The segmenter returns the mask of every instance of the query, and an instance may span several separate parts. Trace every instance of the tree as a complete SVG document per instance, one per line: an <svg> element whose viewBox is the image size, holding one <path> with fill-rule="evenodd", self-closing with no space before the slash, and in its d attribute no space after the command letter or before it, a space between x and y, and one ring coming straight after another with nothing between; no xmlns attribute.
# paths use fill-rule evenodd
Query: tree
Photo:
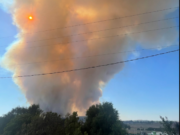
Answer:
<svg viewBox="0 0 180 135"><path fill-rule="evenodd" d="M61 115L56 114L58 113L46 112L48 113L43 113L39 116L33 118L32 122L27 127L27 129L25 133L28 133L28 135L51 135L49 134L56 135L84 135L81 132L81 126L82 126L79 120L77 113L75 111L72 115L68 114L67 114L65 118L61 117Z"/></svg>
<svg viewBox="0 0 180 135"><path fill-rule="evenodd" d="M3 132L4 129L10 121L18 115L20 114L24 114L28 111L27 110L26 108L22 108L18 107L14 109L11 109L13 110L9 112L2 117L0 119L0 135L4 133Z"/></svg>
<svg viewBox="0 0 180 135"><path fill-rule="evenodd" d="M119 119L118 112L115 108L114 110L112 103L110 103L106 102L106 103L99 104L91 106L88 110L87 109L86 116L87 116L86 121L83 127L83 131L87 131L88 135L117 135L126 134L125 128L124 130L122 127L122 123Z"/></svg>
<svg viewBox="0 0 180 135"><path fill-rule="evenodd" d="M56 114L58 113L46 112L48 113L43 113L40 115L35 116L32 120L32 122L27 126L28 132L27 130L28 135L47 135L51 134L55 135L59 135L59 133L64 134L64 119L61 118L61 115Z"/></svg>
<svg viewBox="0 0 180 135"><path fill-rule="evenodd" d="M174 126L175 130L176 133L179 134L179 122L176 122Z"/></svg>
<svg viewBox="0 0 180 135"><path fill-rule="evenodd" d="M27 124L31 123L31 117L33 117L29 114L24 114L17 116L12 119L6 126L4 129L4 131L3 135L14 135L16 133L17 135L21 135L22 134L21 131L23 125L27 125Z"/></svg>
<svg viewBox="0 0 180 135"><path fill-rule="evenodd" d="M83 135L81 131L81 126L82 126L80 122L79 121L78 115L77 112L74 112L72 115L68 114L66 115L65 124L65 132L66 134L64 135Z"/></svg>
<svg viewBox="0 0 180 135"><path fill-rule="evenodd" d="M169 121L167 117L165 118L164 118L160 116L160 117L162 121L161 123L163 127L164 132L165 132L169 135L176 135L177 133L175 129L174 127L173 129L173 123L170 121Z"/></svg>
<svg viewBox="0 0 180 135"><path fill-rule="evenodd" d="M23 135L22 130L23 129L24 129L23 132L26 132L27 129L23 128L27 125L31 123L33 117L40 114L42 111L40 110L38 105L33 105L28 108L22 108L18 107L14 109L6 115L5 116L1 118L0 130L0 134L5 135L16 135L14 134L20 135L22 134Z"/></svg>
<svg viewBox="0 0 180 135"><path fill-rule="evenodd" d="M132 128L128 125L123 123L122 122L123 128L130 130Z"/></svg>
<svg viewBox="0 0 180 135"><path fill-rule="evenodd" d="M14 109L7 114L2 117L0 117L0 135L123 135L127 134L125 128L126 128L130 127L122 123L119 119L117 110L114 109L112 104L110 103L102 103L104 104L99 104L91 106L87 112L86 111L87 118L85 122L80 120L78 116L77 112L75 112L71 114L67 114L66 117L62 117L62 116L56 113L52 112L44 112L40 109L38 105L33 105L27 108L24 108L18 107Z"/></svg>

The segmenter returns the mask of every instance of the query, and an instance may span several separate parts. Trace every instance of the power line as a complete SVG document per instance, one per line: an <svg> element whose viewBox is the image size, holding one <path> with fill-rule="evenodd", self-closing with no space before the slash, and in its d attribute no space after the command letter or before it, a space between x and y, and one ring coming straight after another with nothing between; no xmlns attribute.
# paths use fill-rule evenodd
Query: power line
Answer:
<svg viewBox="0 0 180 135"><path fill-rule="evenodd" d="M59 29L63 29L68 28L80 26L91 24L103 22L115 20L126 18L131 17L135 17L136 16L148 14L156 12L167 11L165 10L170 10L175 9L180 7L170 7L172 8L167 8L159 10L152 11L136 14L135 14L127 16L119 17L108 19L98 21L90 22L82 24L80 24L69 26L59 28L46 30L34 32L35 33L43 32L55 30ZM11 36L7 36L5 37L0 37L0 39L3 38L13 37ZM25 33L28 34L28 33L29 32Z"/></svg>
<svg viewBox="0 0 180 135"><path fill-rule="evenodd" d="M168 29L177 28L180 26L178 25L174 26L173 26L161 28L148 30L145 31L133 32L125 34L120 34L119 36L119 34L111 36L96 38L94 38L86 40L80 40L64 43L61 44L77 43L80 42L85 42L93 40L96 40L110 38L114 38L122 36L125 36L133 34L138 34L142 33L155 31ZM31 48L44 47L57 45L56 46L58 45L56 44L52 45L42 45L36 46L24 47L25 49L27 48ZM14 50L16 50L15 48Z"/></svg>
<svg viewBox="0 0 180 135"><path fill-rule="evenodd" d="M145 59L158 56L166 54L176 52L180 50L178 49L176 50L174 50L166 52L153 55L142 57L134 59L123 61L112 63L101 65L89 67L76 69L62 71L56 72L46 73L36 74L28 75L24 75L12 77L0 77L0 79L11 78L21 78L30 77L41 76L48 75L57 74L71 72L83 70L85 70L97 68L109 66L120 64L129 62L138 60Z"/></svg>
<svg viewBox="0 0 180 135"><path fill-rule="evenodd" d="M57 37L46 39L41 40L29 41L25 42L26 44L31 43L43 41L46 41L55 39L64 38L76 36L87 34L98 32L106 31L116 29L126 28L127 27L138 26L150 23L158 22L163 21L171 20L172 19L176 19L180 17L170 17L172 18L161 19L159 20L149 21L137 24L128 25L119 27L110 28L101 30L88 32L75 34L69 35L62 37Z"/></svg>
<svg viewBox="0 0 180 135"><path fill-rule="evenodd" d="M129 53L137 51L143 51L147 49L157 49L159 48L157 47L152 48L154 47L150 48L136 50L122 51L118 52L120 51L112 53L110 53L101 54L86 56L77 57L69 58L58 59L54 59L47 61L33 62L28 63L16 64L7 65L10 66L20 66L33 64L37 64L51 62L59 61L63 61L75 59L85 59L95 57L99 57L103 56L112 55L124 53ZM178 46L176 45L167 45L169 46L164 46L158 47L160 48L174 46Z"/></svg>
<svg viewBox="0 0 180 135"><path fill-rule="evenodd" d="M58 37L46 39L40 40L30 41L24 42L27 43L31 43L43 41L51 40L55 39L64 38L76 36L87 34L98 32L100 32L110 30L124 28L134 26L139 26L145 24L157 22L168 20L180 18L178 17L174 17L170 18L158 20L147 22L136 24L124 26L113 28L105 29L96 31L81 33L77 34L69 35L62 37Z"/></svg>
<svg viewBox="0 0 180 135"><path fill-rule="evenodd" d="M104 38L112 38L125 35L126 36L132 34L137 34L135 33L140 34L141 33L155 31L160 30L171 29L176 27L180 27L178 26L174 26L172 27L167 27L159 29L148 30L146 31L134 32L126 34L116 35L114 36L104 37L93 39L88 39L90 40L94 40ZM87 41L89 40L80 40L78 41L75 42L82 42ZM27 48L35 48L33 47L24 47ZM47 45L46 46L51 46L53 45ZM43 48L45 45L43 45L42 46ZM42 47L38 46L34 46L37 47ZM12 50L16 50L18 49L14 49Z"/></svg>

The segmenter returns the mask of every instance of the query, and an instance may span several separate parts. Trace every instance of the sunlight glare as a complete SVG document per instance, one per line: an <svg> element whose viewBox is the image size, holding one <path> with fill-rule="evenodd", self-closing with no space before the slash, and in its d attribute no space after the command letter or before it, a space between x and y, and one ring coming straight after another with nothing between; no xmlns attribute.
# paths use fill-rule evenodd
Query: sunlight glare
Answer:
<svg viewBox="0 0 180 135"><path fill-rule="evenodd" d="M34 18L31 16L29 16L29 20L32 20Z"/></svg>

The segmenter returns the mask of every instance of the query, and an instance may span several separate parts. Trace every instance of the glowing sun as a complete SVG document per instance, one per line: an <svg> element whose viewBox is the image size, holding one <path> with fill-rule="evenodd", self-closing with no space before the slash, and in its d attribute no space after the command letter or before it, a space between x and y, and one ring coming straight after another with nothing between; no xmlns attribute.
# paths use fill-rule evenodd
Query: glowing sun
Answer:
<svg viewBox="0 0 180 135"><path fill-rule="evenodd" d="M31 16L29 16L29 20L32 20L34 18Z"/></svg>

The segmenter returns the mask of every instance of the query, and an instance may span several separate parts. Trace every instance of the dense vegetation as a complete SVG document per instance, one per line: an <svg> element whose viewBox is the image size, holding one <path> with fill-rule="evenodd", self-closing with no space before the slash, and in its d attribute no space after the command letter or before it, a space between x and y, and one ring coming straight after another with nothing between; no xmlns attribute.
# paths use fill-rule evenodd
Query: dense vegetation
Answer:
<svg viewBox="0 0 180 135"><path fill-rule="evenodd" d="M179 122L175 122L169 121L167 117L166 118L160 117L162 121L161 123L163 127L163 131L167 133L169 135L175 135L179 134Z"/></svg>
<svg viewBox="0 0 180 135"><path fill-rule="evenodd" d="M123 123L119 119L119 115L117 110L113 108L113 104L107 102L101 104L93 105L87 110L85 120L79 118L77 112L70 114L65 115L67 116L62 116L56 113L50 112L44 112L40 109L38 105L33 105L28 108L18 107L14 109L2 117L0 117L0 135L128 135L126 129L131 129L130 126ZM165 132L169 135L174 135L179 134L179 123L171 122L166 118L161 117L162 123L162 128L148 128L144 130L149 131L161 131ZM136 129L142 131L145 129Z"/></svg>
<svg viewBox="0 0 180 135"><path fill-rule="evenodd" d="M117 110L112 107L114 106L110 103L102 103L104 104L99 104L91 106L87 111L86 114L86 121L80 121L77 112L71 113L73 114L68 114L64 117L56 113L50 112L44 112L40 109L38 105L33 105L28 108L23 108L19 107L14 109L7 114L2 117L0 117L0 135L126 135L127 133L125 129L126 128L131 128L126 125L123 124L119 119L119 115Z"/></svg>

